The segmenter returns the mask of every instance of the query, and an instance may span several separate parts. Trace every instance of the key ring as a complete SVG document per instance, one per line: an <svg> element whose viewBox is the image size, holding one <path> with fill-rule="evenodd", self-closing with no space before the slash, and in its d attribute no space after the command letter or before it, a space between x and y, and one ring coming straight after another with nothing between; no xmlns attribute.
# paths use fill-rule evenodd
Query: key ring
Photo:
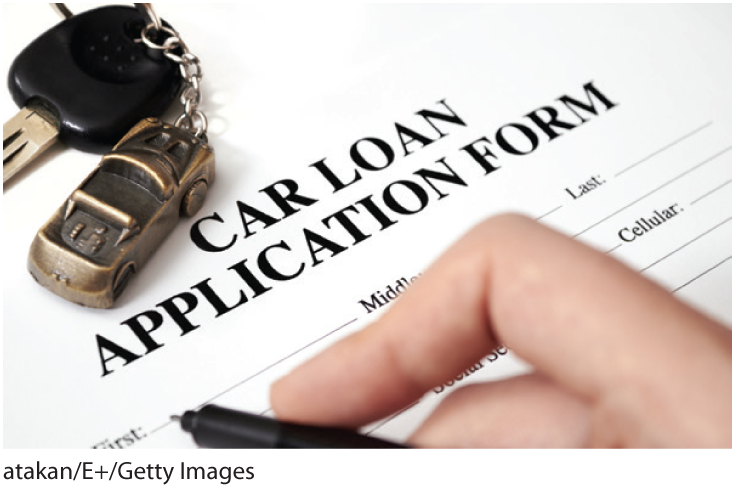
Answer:
<svg viewBox="0 0 735 488"><path fill-rule="evenodd" d="M198 107L202 99L202 92L200 87L202 72L199 58L190 51L176 30L163 24L151 3L134 3L135 7L147 20L146 24L141 33L141 40L148 48L161 51L169 59L179 65L180 73L184 82L180 95L180 102L185 110L176 120L174 125L190 131L196 136L205 140L208 124L206 116ZM65 19L72 17L74 13L63 3L51 3L51 7ZM157 45L158 38L162 39L161 43Z"/></svg>
<svg viewBox="0 0 735 488"><path fill-rule="evenodd" d="M134 3L137 10L145 17L149 20L145 24L153 24L156 30L160 30L163 26L159 16L157 14L153 8L151 3ZM64 19L68 19L74 15L72 11L63 3L50 3L51 7Z"/></svg>
<svg viewBox="0 0 735 488"><path fill-rule="evenodd" d="M148 25L152 24L156 30L161 30L163 27L163 25L160 18L155 11L151 3L135 3L136 9L143 15L149 19Z"/></svg>
<svg viewBox="0 0 735 488"><path fill-rule="evenodd" d="M51 3L50 5L62 18L63 19L67 19L73 16L75 14L68 9L64 3Z"/></svg>

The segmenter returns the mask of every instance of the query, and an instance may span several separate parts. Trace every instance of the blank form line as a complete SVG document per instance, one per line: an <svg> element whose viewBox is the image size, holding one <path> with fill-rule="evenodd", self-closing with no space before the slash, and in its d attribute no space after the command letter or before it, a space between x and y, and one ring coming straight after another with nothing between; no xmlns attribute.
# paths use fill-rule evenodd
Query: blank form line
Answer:
<svg viewBox="0 0 735 488"><path fill-rule="evenodd" d="M646 267L639 270L639 274L647 270L657 264L696 241L728 222L732 220L732 217L728 217L728 218L706 231L687 242L681 246L655 261Z"/></svg>
<svg viewBox="0 0 735 488"><path fill-rule="evenodd" d="M371 434L376 430L380 428L392 420L415 406L421 402L418 400L396 412L378 424L368 431L364 432L368 435Z"/></svg>
<svg viewBox="0 0 735 488"><path fill-rule="evenodd" d="M208 400L200 404L196 407L197 409L207 404L247 382L253 379L281 363L287 360L306 349L321 341L327 337L333 334L357 321L357 317L342 325L322 336L300 348L288 355L282 358L234 385L214 396Z"/></svg>
<svg viewBox="0 0 735 488"><path fill-rule="evenodd" d="M170 419L170 420L163 424L151 430L146 434L145 433L145 437L148 437L154 434L165 427L177 421L173 419Z"/></svg>
<svg viewBox="0 0 735 488"><path fill-rule="evenodd" d="M535 220L538 221L544 218L557 211L563 207L563 205L561 205L551 210L536 218Z"/></svg>
<svg viewBox="0 0 735 488"><path fill-rule="evenodd" d="M614 176L617 177L640 164L646 161L656 155L670 148L686 139L707 127L711 125L713 121L710 121L699 127L679 138L657 150L649 155L619 172Z"/></svg>
<svg viewBox="0 0 735 488"><path fill-rule="evenodd" d="M712 271L720 266L729 260L731 260L732 256L728 256L728 257L719 262L710 268L706 270L672 291L673 294L678 291Z"/></svg>
<svg viewBox="0 0 735 488"><path fill-rule="evenodd" d="M575 238L604 222L642 200L654 193L662 189L670 184L718 157L726 152L731 150L731 146L729 146L706 159L673 178L663 184L640 197L632 202L600 220L574 235Z"/></svg>
<svg viewBox="0 0 735 488"><path fill-rule="evenodd" d="M622 246L622 242L621 244L619 244L605 252L605 254L609 254L613 252Z"/></svg>
<svg viewBox="0 0 735 488"><path fill-rule="evenodd" d="M721 189L729 184L731 184L731 179L730 179L713 189L701 196L691 202L691 205L693 205L699 201Z"/></svg>
<svg viewBox="0 0 735 488"><path fill-rule="evenodd" d="M208 404L238 387L253 379L281 363L287 360L306 349L323 340L333 334L357 321L357 317L338 327L300 348L288 355L269 365L257 372L242 380L221 392L215 395L206 401L199 404L199 405L193 409L196 410ZM149 431L148 435L151 435L159 430L175 421L170 419L169 421L154 429Z"/></svg>

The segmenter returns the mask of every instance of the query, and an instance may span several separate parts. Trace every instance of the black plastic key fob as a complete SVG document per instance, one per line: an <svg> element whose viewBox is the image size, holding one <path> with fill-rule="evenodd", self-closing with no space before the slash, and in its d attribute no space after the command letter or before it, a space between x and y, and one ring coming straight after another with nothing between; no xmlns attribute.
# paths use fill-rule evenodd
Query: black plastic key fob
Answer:
<svg viewBox="0 0 735 488"><path fill-rule="evenodd" d="M56 114L60 122L59 138L70 146L86 151L100 153L108 152L126 132L142 118L160 115L178 95L181 83L181 75L177 64L165 57L161 51L148 48L140 39L146 21L134 7L108 6L84 12L66 19L40 36L23 50L13 62L8 77L9 89L16 104L20 107L39 102Z"/></svg>

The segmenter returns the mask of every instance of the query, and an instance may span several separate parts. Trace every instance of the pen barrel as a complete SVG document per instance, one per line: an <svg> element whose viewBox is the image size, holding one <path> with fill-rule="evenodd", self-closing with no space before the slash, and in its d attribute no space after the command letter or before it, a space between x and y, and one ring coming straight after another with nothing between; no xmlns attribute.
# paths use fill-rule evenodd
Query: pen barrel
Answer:
<svg viewBox="0 0 735 488"><path fill-rule="evenodd" d="M405 448L406 446L378 438L364 435L350 430L334 428L306 426L288 423L281 423L282 434L276 447L283 448L315 448L338 449L346 448L363 449L388 448Z"/></svg>
<svg viewBox="0 0 735 488"><path fill-rule="evenodd" d="M279 432L279 427L274 419L224 408L213 405L208 405L197 411L188 411L181 417L181 425L184 430L191 433L197 445L208 448L273 448L277 447Z"/></svg>
<svg viewBox="0 0 735 488"><path fill-rule="evenodd" d="M275 419L224 408L213 405L208 405L197 411L187 411L181 418L181 427L187 432L191 433L196 443L201 447L216 448L349 448L367 449L372 448L402 448L406 446L375 438L362 435L356 432L344 429L319 427L280 422Z"/></svg>

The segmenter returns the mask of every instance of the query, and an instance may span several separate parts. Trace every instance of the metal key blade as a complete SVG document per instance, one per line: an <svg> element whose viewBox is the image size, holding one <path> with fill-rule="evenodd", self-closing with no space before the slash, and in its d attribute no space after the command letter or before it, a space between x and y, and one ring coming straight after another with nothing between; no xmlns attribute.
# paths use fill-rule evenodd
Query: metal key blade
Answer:
<svg viewBox="0 0 735 488"><path fill-rule="evenodd" d="M14 117L4 124L3 129L3 183L5 183L38 155L49 147L57 138L59 131L58 117L40 105L23 107Z"/></svg>

